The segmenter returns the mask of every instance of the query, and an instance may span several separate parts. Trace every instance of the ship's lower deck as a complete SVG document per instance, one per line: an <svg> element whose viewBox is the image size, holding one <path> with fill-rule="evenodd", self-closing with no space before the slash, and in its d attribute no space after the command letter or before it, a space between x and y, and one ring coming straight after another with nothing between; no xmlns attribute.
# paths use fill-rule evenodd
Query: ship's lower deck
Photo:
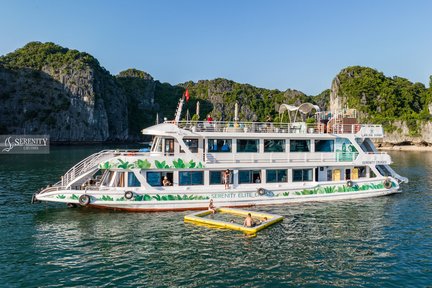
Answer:
<svg viewBox="0 0 432 288"><path fill-rule="evenodd" d="M355 181L346 181L319 183L301 183L295 185L266 186L258 184L240 188L229 187L229 189L209 187L203 187L199 190L179 189L161 189L145 190L137 189L133 190L115 188L115 189L84 190L62 189L62 187L52 187L35 196L38 201L58 202L67 204L121 210L150 212L155 211L173 211L206 209L211 198L217 207L241 207L284 204L317 201L328 201L354 199L383 196L398 192L399 186L396 180L390 177L384 178L367 179Z"/></svg>

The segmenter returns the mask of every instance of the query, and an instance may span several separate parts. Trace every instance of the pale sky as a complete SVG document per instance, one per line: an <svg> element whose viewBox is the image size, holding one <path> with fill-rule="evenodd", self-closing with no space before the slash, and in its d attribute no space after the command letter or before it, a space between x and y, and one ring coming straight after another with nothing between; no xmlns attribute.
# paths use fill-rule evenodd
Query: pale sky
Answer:
<svg viewBox="0 0 432 288"><path fill-rule="evenodd" d="M62 46L90 53L113 75L128 68L134 68L149 72L156 80L176 84L190 80L214 79L220 77L264 88L284 90L289 88L299 90L309 95L315 95L330 87L331 81L340 70L348 66L358 65L372 67L389 76L399 76L429 86L429 77L432 73L432 38L430 32L432 25L432 1L392 1L386 0L368 1L293 1L199 0L109 1L105 0L77 1L40 1L0 0L1 9L0 26L0 56L9 53L31 41L53 42Z"/></svg>

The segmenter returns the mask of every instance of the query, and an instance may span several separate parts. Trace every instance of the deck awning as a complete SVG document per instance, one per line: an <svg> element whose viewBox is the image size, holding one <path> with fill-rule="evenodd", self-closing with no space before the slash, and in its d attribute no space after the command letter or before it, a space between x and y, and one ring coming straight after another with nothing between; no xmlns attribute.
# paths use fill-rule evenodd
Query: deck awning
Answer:
<svg viewBox="0 0 432 288"><path fill-rule="evenodd" d="M298 111L303 114L305 115L309 113L313 110L315 109L318 113L320 110L319 106L309 103L303 103L299 106L295 106L286 104L281 104L279 108L279 114L283 114L286 111L288 111L290 122L292 122L291 119L291 112L295 112L294 121L295 122L296 122L296 118Z"/></svg>

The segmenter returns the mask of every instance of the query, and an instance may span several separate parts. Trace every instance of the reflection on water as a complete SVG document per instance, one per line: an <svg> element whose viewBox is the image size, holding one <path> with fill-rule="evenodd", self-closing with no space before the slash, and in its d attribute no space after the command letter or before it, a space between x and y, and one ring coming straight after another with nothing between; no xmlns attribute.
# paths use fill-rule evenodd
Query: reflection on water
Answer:
<svg viewBox="0 0 432 288"><path fill-rule="evenodd" d="M54 163L56 157L42 162L46 166L36 170L37 159L2 162L0 168L1 191L0 256L0 282L8 286L157 286L250 286L269 287L285 285L376 286L426 286L431 284L432 253L431 197L430 180L432 153L393 152L395 170L410 178L410 183L403 186L404 193L386 197L329 203L260 207L259 210L284 215L284 221L260 232L256 238L246 238L239 232L207 228L183 223L183 216L189 213L128 213L87 209L70 209L55 205L29 205L30 194L37 188L55 179L84 155L62 159L69 164ZM8 169L15 172L13 178L9 178Z"/></svg>

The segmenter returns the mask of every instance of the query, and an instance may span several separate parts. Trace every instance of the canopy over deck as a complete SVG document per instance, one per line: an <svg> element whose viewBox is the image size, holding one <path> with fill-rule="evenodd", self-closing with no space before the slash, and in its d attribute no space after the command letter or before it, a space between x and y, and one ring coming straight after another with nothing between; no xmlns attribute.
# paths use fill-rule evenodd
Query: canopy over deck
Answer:
<svg viewBox="0 0 432 288"><path fill-rule="evenodd" d="M321 109L316 105L309 103L303 103L299 106L295 106L286 104L281 104L279 108L279 115L285 113L283 112L288 111L289 121L292 122L296 122L296 118L299 111L304 115L309 114L314 108L318 113ZM295 111L294 117L294 121L291 121L291 113Z"/></svg>

